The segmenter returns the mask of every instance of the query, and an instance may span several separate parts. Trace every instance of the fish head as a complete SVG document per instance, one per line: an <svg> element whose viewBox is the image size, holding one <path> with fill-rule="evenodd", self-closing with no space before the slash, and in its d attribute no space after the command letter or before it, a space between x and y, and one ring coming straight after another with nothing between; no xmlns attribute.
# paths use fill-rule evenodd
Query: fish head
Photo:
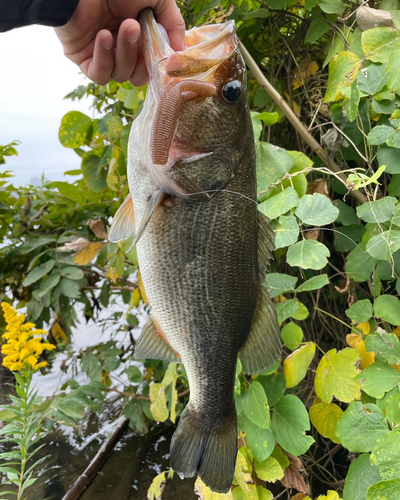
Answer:
<svg viewBox="0 0 400 500"><path fill-rule="evenodd" d="M150 9L146 9L139 17L142 30L143 52L149 76L149 83L142 127L145 131L141 144L143 161L152 178L159 187L170 194L182 197L200 191L215 191L225 186L234 175L241 156L245 150L244 141L252 143L252 131L247 96L245 64L239 49L234 22L197 27L185 33L185 50L175 53L170 46L165 30L157 24Z"/></svg>

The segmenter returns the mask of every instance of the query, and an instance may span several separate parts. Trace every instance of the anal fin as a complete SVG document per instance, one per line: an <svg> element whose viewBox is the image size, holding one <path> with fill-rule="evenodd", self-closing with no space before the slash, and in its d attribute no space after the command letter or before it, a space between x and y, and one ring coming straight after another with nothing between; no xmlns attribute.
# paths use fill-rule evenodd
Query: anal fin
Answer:
<svg viewBox="0 0 400 500"><path fill-rule="evenodd" d="M108 237L109 241L113 243L117 243L122 240L128 239L130 237L135 234L135 221L134 208L132 198L130 192L127 197L119 208L114 217L111 226Z"/></svg>
<svg viewBox="0 0 400 500"><path fill-rule="evenodd" d="M276 311L273 303L266 290L261 286L257 303L252 322L250 333L243 346L239 355L242 366L245 373L250 374L258 373L278 360L281 354L281 342L280 329L278 324Z"/></svg>
<svg viewBox="0 0 400 500"><path fill-rule="evenodd" d="M156 359L171 362L180 362L181 359L164 338L157 332L157 328L152 318L150 318L144 326L135 347L135 359Z"/></svg>

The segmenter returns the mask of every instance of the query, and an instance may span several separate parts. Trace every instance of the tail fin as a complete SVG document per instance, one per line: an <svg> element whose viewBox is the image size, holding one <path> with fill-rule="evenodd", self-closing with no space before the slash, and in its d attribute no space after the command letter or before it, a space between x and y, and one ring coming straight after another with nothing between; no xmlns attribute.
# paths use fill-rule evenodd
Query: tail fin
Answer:
<svg viewBox="0 0 400 500"><path fill-rule="evenodd" d="M195 418L194 411L190 409L189 403L182 414L177 428L171 440L171 465L173 469L181 478L192 477L197 473L206 485L215 492L222 493L227 493L232 485L237 453L237 418L236 411L232 409L232 415L225 421L225 425L209 429L202 427L202 422Z"/></svg>

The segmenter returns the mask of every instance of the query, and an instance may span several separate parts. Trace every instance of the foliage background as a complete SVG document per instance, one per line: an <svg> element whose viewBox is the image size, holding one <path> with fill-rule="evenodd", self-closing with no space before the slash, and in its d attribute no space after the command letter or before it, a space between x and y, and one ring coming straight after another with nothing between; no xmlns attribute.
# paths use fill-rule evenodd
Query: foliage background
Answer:
<svg viewBox="0 0 400 500"><path fill-rule="evenodd" d="M238 35L259 67L299 119L295 128L272 98L249 74L249 96L255 134L260 210L268 216L276 233L275 258L265 283L275 301L285 346L281 362L255 377L245 377L238 362L236 389L241 444L233 489L226 497L213 495L198 481L195 487L204 498L263 499L269 498L369 500L400 499L400 343L400 79L400 8L398 0L362 3L337 0L283 0L219 2L180 2L188 27L233 18L237 21ZM73 148L82 159L81 169L67 172L67 181L17 188L11 185L8 172L2 174L0 197L0 263L1 297L28 311L29 319L49 328L53 338L68 355L68 364L87 374L89 383L81 386L73 377L55 397L43 400L36 410L47 420L74 426L89 413L102 410L107 393L118 391L124 395L123 411L131 427L143 434L153 422L176 421L187 400L187 382L183 366L147 360L141 370L133 361L134 338L131 334L131 346L121 347L112 336L119 330L131 331L138 323L140 314L148 311L135 251L124 254L131 242L108 244L106 228L127 194L126 151L131 122L139 115L147 89L113 82L104 87L93 84L79 87L66 97L73 100L90 97L101 118L94 120L79 112L69 112L62 120L59 136L64 147ZM80 309L87 321L95 321L111 332L109 341L79 353L69 344L71 328L77 328ZM306 128L347 176L346 180L331 171L300 136L301 127ZM166 472L156 477L149 491L149 499L160 496ZM0 164L17 151L15 143L0 149ZM101 311L112 305L114 313L104 320ZM125 378L123 392L118 386L122 373Z"/></svg>

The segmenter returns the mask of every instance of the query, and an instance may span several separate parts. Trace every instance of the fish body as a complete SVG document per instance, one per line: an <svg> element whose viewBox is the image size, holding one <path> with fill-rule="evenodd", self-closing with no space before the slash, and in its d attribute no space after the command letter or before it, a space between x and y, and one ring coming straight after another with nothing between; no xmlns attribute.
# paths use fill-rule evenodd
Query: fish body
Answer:
<svg viewBox="0 0 400 500"><path fill-rule="evenodd" d="M280 354L279 330L274 307L261 284L272 250L272 234L267 222L257 210L257 200L254 141L247 99L245 67L238 46L233 22L193 29L186 34L186 51L174 53L156 23L150 10L145 10L140 16L146 64L151 78L143 110L132 126L128 156L128 177L130 196L117 214L109 236L112 242L130 236L136 232L138 259L144 285L151 308L151 318L144 328L135 351L136 358L152 358L183 362L188 376L191 397L171 441L171 466L182 477L191 477L197 473L210 488L219 492L228 492L232 482L237 452L237 419L234 401L235 370L239 351L244 369L248 373L259 371L276 360Z"/></svg>

